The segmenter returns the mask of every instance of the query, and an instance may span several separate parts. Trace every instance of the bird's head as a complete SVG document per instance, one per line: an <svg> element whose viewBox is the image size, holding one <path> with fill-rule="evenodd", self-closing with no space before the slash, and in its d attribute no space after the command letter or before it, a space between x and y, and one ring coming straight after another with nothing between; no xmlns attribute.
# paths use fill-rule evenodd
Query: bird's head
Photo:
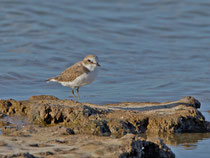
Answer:
<svg viewBox="0 0 210 158"><path fill-rule="evenodd" d="M98 58L96 55L90 55L86 56L83 60L83 62L86 67L91 70L94 70L95 68L100 66Z"/></svg>

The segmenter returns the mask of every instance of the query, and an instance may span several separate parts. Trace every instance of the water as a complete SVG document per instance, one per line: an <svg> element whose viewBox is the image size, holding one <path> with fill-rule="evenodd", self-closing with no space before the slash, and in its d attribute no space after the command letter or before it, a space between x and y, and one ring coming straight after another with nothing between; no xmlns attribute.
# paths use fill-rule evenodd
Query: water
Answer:
<svg viewBox="0 0 210 158"><path fill-rule="evenodd" d="M122 0L118 1L104 0L80 1L58 0L45 1L37 0L0 0L0 99L6 99L11 98L19 100L27 99L32 95L36 95L45 94L54 95L60 98L69 98L71 94L69 88L61 86L55 83L46 84L45 79L55 76L74 63L89 54L95 54L99 57L102 67L99 75L96 81L90 85L80 89L81 101L102 104L126 101L174 101L186 96L193 96L199 100L202 104L201 111L205 116L207 120L210 120L210 114L206 112L210 109L210 74L210 1L206 0L201 1L193 0L178 0L174 1L168 0L157 1L153 0L141 1L134 0L130 1ZM210 146L210 140L208 136L208 139L202 139L195 144L195 148L187 149L181 146L174 146L173 149L178 158L186 154L193 158L200 153L203 157L207 157L210 153L204 146Z"/></svg>

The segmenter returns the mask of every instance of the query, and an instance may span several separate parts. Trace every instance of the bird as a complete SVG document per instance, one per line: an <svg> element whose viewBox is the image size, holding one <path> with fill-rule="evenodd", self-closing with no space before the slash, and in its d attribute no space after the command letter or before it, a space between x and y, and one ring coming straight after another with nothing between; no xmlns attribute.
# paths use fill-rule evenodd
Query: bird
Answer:
<svg viewBox="0 0 210 158"><path fill-rule="evenodd" d="M96 55L88 55L81 61L80 61L69 67L57 76L55 77L50 78L45 81L50 82L57 82L61 84L62 86L71 87L72 89L72 94L75 100L76 103L77 101L77 99L74 93L75 89L76 89L77 94L79 102L80 102L79 89L81 87L89 84L93 82L96 78L98 74L98 71L100 66L98 58Z"/></svg>

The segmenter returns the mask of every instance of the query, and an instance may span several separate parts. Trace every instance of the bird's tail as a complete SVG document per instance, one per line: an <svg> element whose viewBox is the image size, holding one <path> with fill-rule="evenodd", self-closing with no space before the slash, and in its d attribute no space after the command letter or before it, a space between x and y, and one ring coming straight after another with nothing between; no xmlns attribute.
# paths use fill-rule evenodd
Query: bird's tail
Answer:
<svg viewBox="0 0 210 158"><path fill-rule="evenodd" d="M47 78L49 79L45 80L47 83L50 82L57 82L57 79L56 81L54 77L51 78Z"/></svg>

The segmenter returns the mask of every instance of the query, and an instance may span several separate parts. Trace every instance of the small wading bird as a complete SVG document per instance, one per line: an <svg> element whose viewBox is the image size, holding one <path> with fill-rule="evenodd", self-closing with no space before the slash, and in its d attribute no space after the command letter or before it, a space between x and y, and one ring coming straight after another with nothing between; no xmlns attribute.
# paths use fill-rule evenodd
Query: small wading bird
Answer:
<svg viewBox="0 0 210 158"><path fill-rule="evenodd" d="M83 60L76 63L68 68L58 76L47 79L47 81L57 82L63 85L64 86L73 88L72 89L72 93L75 100L76 102L77 100L77 99L74 93L75 87L78 97L80 103L79 88L82 86L84 86L91 83L92 82L96 79L98 72L98 67L100 66L99 64L98 57L94 55L87 55Z"/></svg>

